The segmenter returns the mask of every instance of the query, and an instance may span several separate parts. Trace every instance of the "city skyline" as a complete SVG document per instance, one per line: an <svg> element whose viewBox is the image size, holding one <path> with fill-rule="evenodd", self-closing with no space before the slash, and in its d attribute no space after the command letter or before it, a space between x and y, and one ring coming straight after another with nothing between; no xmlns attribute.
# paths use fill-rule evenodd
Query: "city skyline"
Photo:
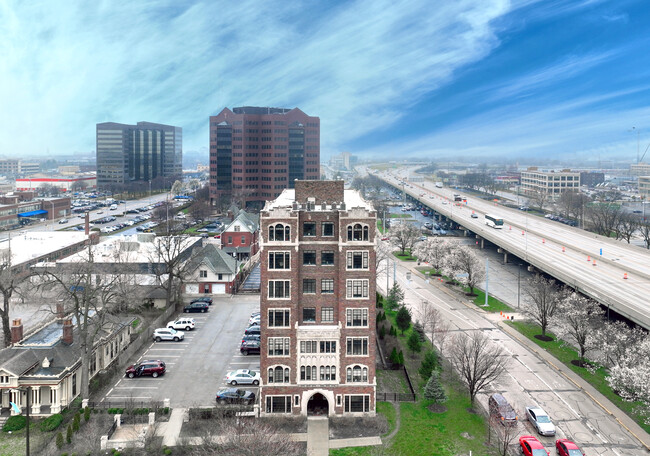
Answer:
<svg viewBox="0 0 650 456"><path fill-rule="evenodd" d="M647 125L646 44L650 38L644 25L650 13L641 1L603 2L471 0L431 8L429 2L358 2L286 5L280 2L196 3L179 6L171 1L115 6L108 3L67 6L10 2L0 5L0 47L5 57L0 65L0 94L7 107L0 115L5 134L0 136L0 156L48 156L94 151L94 124L107 121L126 122L150 119L184 128L184 151L204 151L207 161L209 141L207 119L226 106L257 106L298 107L321 118L321 159L346 150L363 158L395 156L446 157L552 157L583 158L624 156L634 163L650 143L650 129Z"/></svg>

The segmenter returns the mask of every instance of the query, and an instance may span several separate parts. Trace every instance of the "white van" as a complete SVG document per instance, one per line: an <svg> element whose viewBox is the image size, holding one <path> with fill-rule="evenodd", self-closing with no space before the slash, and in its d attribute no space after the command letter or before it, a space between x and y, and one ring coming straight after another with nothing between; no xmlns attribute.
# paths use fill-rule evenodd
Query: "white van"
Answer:
<svg viewBox="0 0 650 456"><path fill-rule="evenodd" d="M112 204L109 208L111 210L117 210L117 206L116 204Z"/></svg>

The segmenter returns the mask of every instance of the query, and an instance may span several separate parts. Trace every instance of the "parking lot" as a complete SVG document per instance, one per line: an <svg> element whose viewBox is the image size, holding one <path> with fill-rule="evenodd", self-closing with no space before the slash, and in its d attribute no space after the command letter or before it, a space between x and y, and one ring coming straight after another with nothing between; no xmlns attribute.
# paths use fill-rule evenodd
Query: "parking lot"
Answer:
<svg viewBox="0 0 650 456"><path fill-rule="evenodd" d="M168 372L157 378L146 376L131 378L121 377L104 397L102 401L161 401L169 397L172 407L210 406L215 404L215 394L219 388L227 386L223 381L226 372L238 369L250 369L259 371L259 355L241 356L239 349L243 333L248 324L251 313L259 310L259 295L215 298L208 313L179 313L174 319L181 316L194 318L196 322L196 329L185 333L185 340L178 342L153 342L145 344L141 353L135 358L131 360L131 364L144 360L163 360L166 364ZM257 394L257 387L242 387L251 390Z"/></svg>

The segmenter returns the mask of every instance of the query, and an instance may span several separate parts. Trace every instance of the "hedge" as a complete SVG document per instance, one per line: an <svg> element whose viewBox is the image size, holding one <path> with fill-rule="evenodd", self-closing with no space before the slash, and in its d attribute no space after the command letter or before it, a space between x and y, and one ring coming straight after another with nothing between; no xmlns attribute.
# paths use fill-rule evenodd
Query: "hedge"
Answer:
<svg viewBox="0 0 650 456"><path fill-rule="evenodd" d="M43 420L40 424L40 430L43 432L50 432L56 430L61 424L63 420L63 416L60 414L54 414Z"/></svg>
<svg viewBox="0 0 650 456"><path fill-rule="evenodd" d="M3 427L3 432L17 431L24 428L26 426L27 420L25 416L20 415L16 415L8 418Z"/></svg>

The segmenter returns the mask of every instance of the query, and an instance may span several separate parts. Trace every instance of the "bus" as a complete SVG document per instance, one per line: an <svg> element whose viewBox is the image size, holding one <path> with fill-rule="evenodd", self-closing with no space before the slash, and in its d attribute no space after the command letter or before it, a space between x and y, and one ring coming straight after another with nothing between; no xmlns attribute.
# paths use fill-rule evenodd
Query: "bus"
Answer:
<svg viewBox="0 0 650 456"><path fill-rule="evenodd" d="M498 216L487 214L485 214L485 224L493 228L498 229L502 229L504 223L503 218L502 218Z"/></svg>

